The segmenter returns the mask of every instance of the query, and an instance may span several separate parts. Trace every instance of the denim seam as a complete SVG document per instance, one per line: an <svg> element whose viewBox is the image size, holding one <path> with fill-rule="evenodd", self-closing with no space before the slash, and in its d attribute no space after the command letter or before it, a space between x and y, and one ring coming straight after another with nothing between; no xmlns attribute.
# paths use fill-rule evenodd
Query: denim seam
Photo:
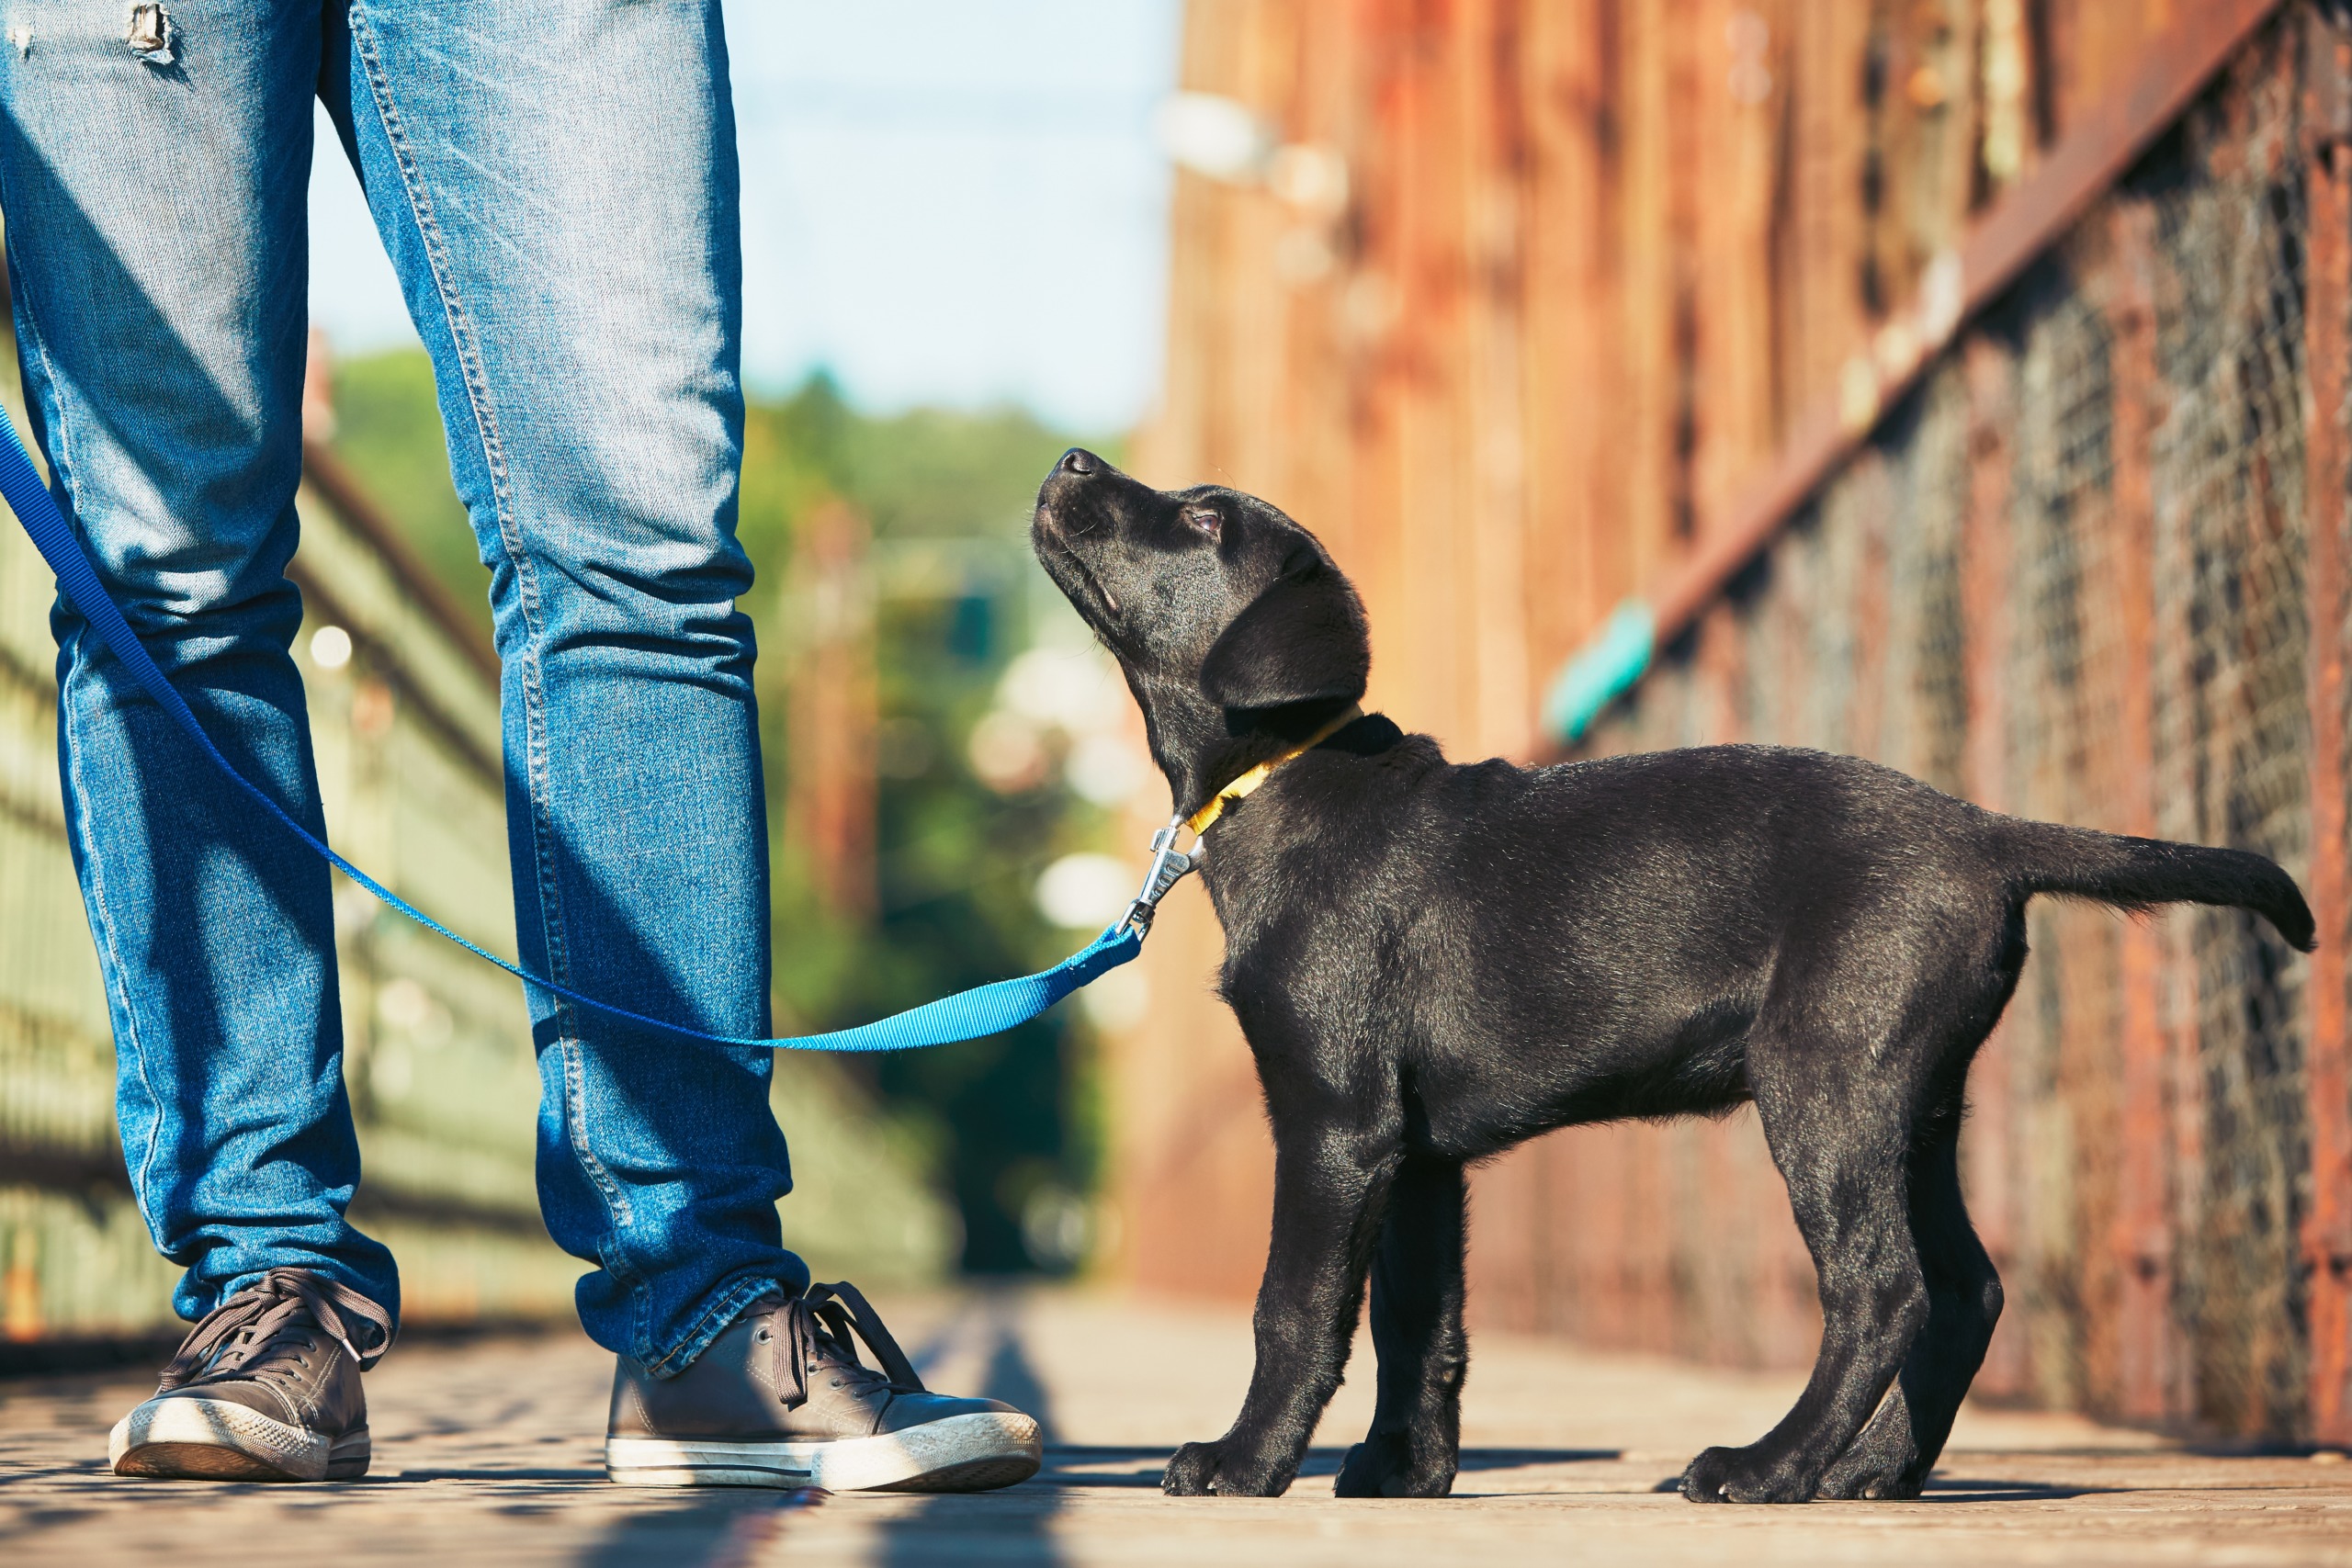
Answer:
<svg viewBox="0 0 2352 1568"><path fill-rule="evenodd" d="M586 1111L581 1041L567 1037L558 1043L563 1066L567 1143L572 1146L584 1172L597 1190L616 1229L629 1224L632 1216L628 1199L605 1165L588 1149L585 1130ZM642 1280L632 1260L623 1258L628 1269L614 1270L632 1282Z"/></svg>
<svg viewBox="0 0 2352 1568"><path fill-rule="evenodd" d="M749 1305L767 1295L783 1293L783 1286L772 1279L755 1277L746 1280L717 1297L686 1335L658 1359L645 1363L648 1371L658 1378L672 1375L697 1358Z"/></svg>
<svg viewBox="0 0 2352 1568"><path fill-rule="evenodd" d="M525 773L543 942L550 977L566 986L573 984L560 883L555 874L554 847L559 841L552 819L545 700L537 649L530 649L518 660L517 680L523 694ZM560 996L555 1002L555 1020L560 1036L578 1040L577 1029L564 1026L577 1019L577 1010Z"/></svg>
<svg viewBox="0 0 2352 1568"><path fill-rule="evenodd" d="M366 68L376 111L399 165L413 222L423 243L459 366L484 460L491 475L493 504L501 542L516 574L526 625L535 639L544 633L535 574L514 516L511 481L472 323L448 261L446 241L439 229L431 194L424 186L363 6L354 4L348 13L355 47Z"/></svg>
<svg viewBox="0 0 2352 1568"><path fill-rule="evenodd" d="M547 774L544 753L544 699L537 677L537 646L546 632L534 567L526 549L513 503L511 478L471 321L449 261L430 194L424 185L365 10L355 4L349 15L355 47L365 66L376 111L401 173L403 191L439 297L490 480L499 540L516 576L517 594L529 644L518 656L518 683L523 694L526 781L543 942L551 979L571 983L560 886L552 874L552 825L546 811ZM571 1009L559 998L555 1008L560 1021Z"/></svg>
<svg viewBox="0 0 2352 1568"><path fill-rule="evenodd" d="M537 648L545 634L535 570L524 547L513 503L511 479L470 319L449 262L429 192L424 187L365 10L355 3L348 13L355 48L365 68L376 110L401 173L403 188L441 302L489 474L499 537L516 576L518 597L531 645L518 655L518 684L523 694L526 786L543 944L551 978L563 985L571 983L560 883L555 874L543 695ZM588 1143L576 1037L563 1041L567 1139L583 1172L598 1192L616 1238L628 1221L627 1200ZM640 1276L632 1265L628 1270L640 1314L650 1307ZM559 1028L572 1008L559 998L555 1009Z"/></svg>
<svg viewBox="0 0 2352 1568"><path fill-rule="evenodd" d="M628 1252L626 1228L632 1213L626 1194L589 1147L585 1127L586 1114L582 1042L565 1037L553 1045L562 1067L564 1138L582 1173L595 1190L607 1215L607 1227L595 1250L599 1265L628 1291L630 1306L629 1345L641 1349L649 1342L652 1296L642 1273Z"/></svg>
<svg viewBox="0 0 2352 1568"><path fill-rule="evenodd" d="M461 374L485 466L489 472L499 539L516 577L518 601L529 638L517 660L525 717L526 797L529 801L543 941L551 979L571 983L560 888L553 874L553 828L547 807L544 699L538 679L537 645L546 633L535 567L525 547L513 502L511 477L471 320L451 268L429 190L425 189L363 7L355 4L349 13L355 46L365 65L378 116L400 167L410 212L426 254ZM573 1010L560 997L555 1003L559 1022Z"/></svg>
<svg viewBox="0 0 2352 1568"><path fill-rule="evenodd" d="M105 947L104 983L118 999L138 1079L149 1100L153 1122L160 1125L164 1101L154 1088L130 992L120 982L125 969L95 836L89 831L73 706L61 682L58 717L67 746L70 797L66 803L80 839L88 849L83 859L90 880L89 902L95 937ZM20 304L24 325L53 411L51 423L52 472L66 492L68 509L79 535L86 534L75 479L66 400L28 290ZM151 1208L152 1175L158 1140L152 1125L143 1139L137 1168L130 1174L135 1200L157 1251L168 1253L168 1240L156 1213ZM85 661L84 633L75 632L76 661Z"/></svg>

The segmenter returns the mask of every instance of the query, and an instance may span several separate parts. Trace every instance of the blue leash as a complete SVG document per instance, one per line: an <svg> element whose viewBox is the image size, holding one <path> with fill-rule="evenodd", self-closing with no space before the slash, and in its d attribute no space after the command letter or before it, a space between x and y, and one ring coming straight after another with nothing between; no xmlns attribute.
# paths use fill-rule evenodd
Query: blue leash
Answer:
<svg viewBox="0 0 2352 1568"><path fill-rule="evenodd" d="M1154 838L1154 859L1143 890L1121 919L1084 949L1050 969L976 987L856 1028L799 1037L756 1039L718 1035L656 1020L542 978L492 953L411 905L311 833L226 760L139 640L75 537L6 416L0 412L0 492L59 581L60 588L136 682L229 779L307 846L387 906L530 985L583 1007L671 1034L715 1045L849 1053L896 1051L961 1042L999 1032L1035 1018L1066 996L1136 956L1159 899L1194 863L1173 849L1175 824Z"/></svg>

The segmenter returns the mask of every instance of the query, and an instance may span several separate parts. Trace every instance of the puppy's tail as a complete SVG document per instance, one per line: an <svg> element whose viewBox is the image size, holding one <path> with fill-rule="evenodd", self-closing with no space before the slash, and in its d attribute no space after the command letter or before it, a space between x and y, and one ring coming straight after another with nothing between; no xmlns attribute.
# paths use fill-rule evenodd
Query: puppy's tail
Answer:
<svg viewBox="0 0 2352 1568"><path fill-rule="evenodd" d="M2313 918L2296 882L2270 860L2249 852L2108 834L2089 829L2011 818L1997 818L2005 855L2019 891L2085 897L2136 912L2176 902L2241 908L2259 913L2296 949L2309 953L2315 947Z"/></svg>

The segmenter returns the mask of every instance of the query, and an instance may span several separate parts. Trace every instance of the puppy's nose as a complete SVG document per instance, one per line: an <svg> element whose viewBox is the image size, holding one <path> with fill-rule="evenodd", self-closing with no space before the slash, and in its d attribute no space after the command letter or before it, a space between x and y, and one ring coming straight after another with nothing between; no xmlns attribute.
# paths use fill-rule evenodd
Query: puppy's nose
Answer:
<svg viewBox="0 0 2352 1568"><path fill-rule="evenodd" d="M1073 447L1065 453L1057 467L1057 472L1081 476L1093 474L1102 468L1101 460L1092 454L1081 448Z"/></svg>

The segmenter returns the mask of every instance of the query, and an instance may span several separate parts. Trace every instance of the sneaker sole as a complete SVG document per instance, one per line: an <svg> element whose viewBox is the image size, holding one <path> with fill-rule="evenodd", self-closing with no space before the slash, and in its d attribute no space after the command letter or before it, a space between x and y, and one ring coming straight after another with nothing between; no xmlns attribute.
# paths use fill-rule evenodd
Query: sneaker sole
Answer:
<svg viewBox="0 0 2352 1568"><path fill-rule="evenodd" d="M369 1433L363 1427L334 1439L234 1403L183 1396L143 1404L112 1428L107 1446L112 1472L128 1476L278 1482L315 1482L355 1479L366 1473L372 1457Z"/></svg>
<svg viewBox="0 0 2352 1568"><path fill-rule="evenodd" d="M971 1492L1009 1486L1034 1476L1042 1463L1042 1445L1036 1421L1020 1413L983 1412L948 1417L896 1432L864 1438L806 1442L747 1442L607 1437L605 1454L608 1478L616 1483L646 1486L729 1485L855 1491Z"/></svg>

